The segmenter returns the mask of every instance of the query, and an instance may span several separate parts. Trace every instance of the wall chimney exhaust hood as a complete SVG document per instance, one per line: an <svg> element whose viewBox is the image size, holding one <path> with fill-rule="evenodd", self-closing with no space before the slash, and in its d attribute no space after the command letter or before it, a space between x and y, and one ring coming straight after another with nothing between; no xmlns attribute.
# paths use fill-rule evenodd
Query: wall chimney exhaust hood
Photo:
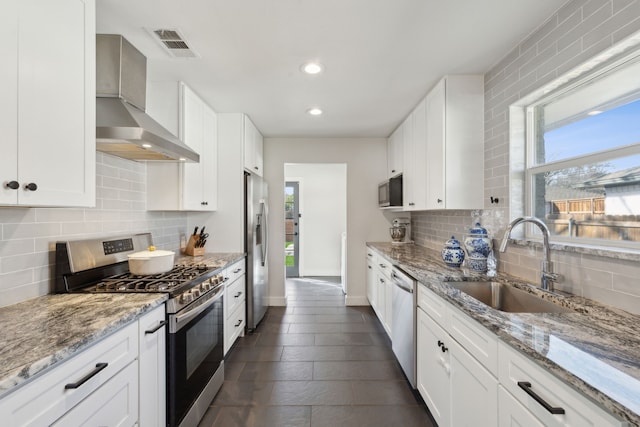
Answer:
<svg viewBox="0 0 640 427"><path fill-rule="evenodd" d="M128 42L123 36L115 35L97 34L96 39L97 96L96 103L96 132L97 150L116 156L138 161L174 161L199 162L199 154L194 151L145 113L146 103L146 57Z"/></svg>

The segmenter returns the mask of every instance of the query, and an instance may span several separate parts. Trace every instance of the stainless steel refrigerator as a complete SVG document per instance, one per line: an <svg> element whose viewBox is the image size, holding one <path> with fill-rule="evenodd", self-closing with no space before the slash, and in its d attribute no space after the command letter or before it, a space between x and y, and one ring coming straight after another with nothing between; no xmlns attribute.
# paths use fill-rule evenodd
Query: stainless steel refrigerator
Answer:
<svg viewBox="0 0 640 427"><path fill-rule="evenodd" d="M268 272L267 260L268 238L267 209L267 186L261 177L245 172L244 180L245 198L245 250L247 254L246 285L247 330L251 332L255 329L264 316L267 310Z"/></svg>

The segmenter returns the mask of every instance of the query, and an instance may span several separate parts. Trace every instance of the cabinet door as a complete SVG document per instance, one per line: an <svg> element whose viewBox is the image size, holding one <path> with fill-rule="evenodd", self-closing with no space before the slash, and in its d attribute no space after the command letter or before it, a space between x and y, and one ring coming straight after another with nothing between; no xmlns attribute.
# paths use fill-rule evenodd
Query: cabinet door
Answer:
<svg viewBox="0 0 640 427"><path fill-rule="evenodd" d="M502 386L498 386L498 393L499 402L498 427L519 427L523 426L530 427L543 427L545 426L522 405L508 392L502 387Z"/></svg>
<svg viewBox="0 0 640 427"><path fill-rule="evenodd" d="M202 179L202 199L204 203L202 209L212 211L217 209L218 192L217 179L218 152L217 147L217 114L212 109L205 105L204 109L203 138L203 146L201 156L204 160L201 181Z"/></svg>
<svg viewBox="0 0 640 427"><path fill-rule="evenodd" d="M18 148L17 143L17 132L18 120L17 116L18 102L18 94L16 82L18 81L18 68L17 64L18 56L18 0L3 1L2 12L0 16L0 32L3 42L0 46L0 57L4 63L0 68L0 83L1 87L0 106L0 149L2 153L0 157L0 204L16 204L18 192L5 186L10 182L18 180L17 161Z"/></svg>
<svg viewBox="0 0 640 427"><path fill-rule="evenodd" d="M426 115L427 119L426 130L426 153L428 161L427 174L427 200L426 207L429 209L441 209L445 208L445 181L444 183L445 172L444 168L445 162L445 153L444 149L445 143L445 109L446 95L445 80L443 79L430 91L426 98Z"/></svg>
<svg viewBox="0 0 640 427"><path fill-rule="evenodd" d="M181 132L183 140L188 146L201 155L201 161L198 163L193 163L183 164L182 190L183 194L183 209L188 210L201 210L204 208L203 191L203 171L204 159L202 155L204 144L204 104L200 98L190 89L186 85L182 85L182 109Z"/></svg>
<svg viewBox="0 0 640 427"><path fill-rule="evenodd" d="M264 143L262 134L258 130L254 125L254 158L256 174L263 177L263 143Z"/></svg>
<svg viewBox="0 0 640 427"><path fill-rule="evenodd" d="M403 162L404 158L402 126L399 126L388 139L387 144L388 167L387 176L391 178L403 173Z"/></svg>
<svg viewBox="0 0 640 427"><path fill-rule="evenodd" d="M435 323L422 309L417 309L417 388L424 400L435 420L439 426L450 426L450 403L451 402L449 352L442 352L442 345L449 345L443 341L446 341L447 333ZM470 425L482 425L473 423Z"/></svg>
<svg viewBox="0 0 640 427"><path fill-rule="evenodd" d="M162 305L139 319L139 388L140 392L139 407L139 425L144 426L166 426L166 326L162 326L165 320L165 307Z"/></svg>
<svg viewBox="0 0 640 427"><path fill-rule="evenodd" d="M134 361L98 389L87 398L81 402L52 425L61 427L72 426L103 426L126 427L136 425L138 418L138 389L137 372L138 364ZM162 425L160 424L143 424L141 421L139 425Z"/></svg>
<svg viewBox="0 0 640 427"><path fill-rule="evenodd" d="M415 207L414 194L414 186L415 182L414 177L414 162L411 161L414 149L413 144L413 135L412 118L410 114L405 120L402 125L402 142L405 161L403 165L403 211L411 210Z"/></svg>
<svg viewBox="0 0 640 427"><path fill-rule="evenodd" d="M375 310L377 303L377 299L376 282L377 278L373 261L367 260L367 291L367 295L369 302L374 310Z"/></svg>
<svg viewBox="0 0 640 427"><path fill-rule="evenodd" d="M426 209L427 199L427 163L426 140L426 101L423 99L414 110L411 115L411 128L412 150L411 155L406 161L411 164L410 168L411 172L410 176L411 186L411 196L409 210L422 210Z"/></svg>
<svg viewBox="0 0 640 427"><path fill-rule="evenodd" d="M451 427L474 426L497 426L498 408L497 402L498 394L498 381L476 360L454 340L450 338L447 342L447 350L450 354L451 374Z"/></svg>
<svg viewBox="0 0 640 427"><path fill-rule="evenodd" d="M53 2L41 0L20 0L19 5L20 24L18 30L18 129L19 141L18 172L21 188L18 193L18 203L31 206L95 206L95 198L95 7L94 0L62 0ZM37 191L23 190L30 183L37 185Z"/></svg>

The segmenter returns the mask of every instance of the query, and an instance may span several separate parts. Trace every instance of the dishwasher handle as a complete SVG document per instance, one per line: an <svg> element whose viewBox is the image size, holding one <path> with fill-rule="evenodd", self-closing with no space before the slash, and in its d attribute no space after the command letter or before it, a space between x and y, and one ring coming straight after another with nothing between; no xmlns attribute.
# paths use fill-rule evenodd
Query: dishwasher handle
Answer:
<svg viewBox="0 0 640 427"><path fill-rule="evenodd" d="M399 277L392 270L391 277L392 281L396 286L405 291L411 293L415 292L414 291L413 289L407 286L403 283L401 282Z"/></svg>

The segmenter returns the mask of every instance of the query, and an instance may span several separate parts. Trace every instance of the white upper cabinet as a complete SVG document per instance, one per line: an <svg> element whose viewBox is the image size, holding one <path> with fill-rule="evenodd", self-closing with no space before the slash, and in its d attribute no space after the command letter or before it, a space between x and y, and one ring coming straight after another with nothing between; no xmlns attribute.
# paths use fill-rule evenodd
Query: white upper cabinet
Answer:
<svg viewBox="0 0 640 427"><path fill-rule="evenodd" d="M397 176L403 173L403 168L404 152L403 143L402 126L399 126L388 139L387 144L387 176L390 178Z"/></svg>
<svg viewBox="0 0 640 427"><path fill-rule="evenodd" d="M428 94L426 100L426 148L427 194L426 209L474 209L483 207L484 175L484 90L483 75L455 75L444 77Z"/></svg>
<svg viewBox="0 0 640 427"><path fill-rule="evenodd" d="M2 87L0 99L0 148L2 152L0 159L0 205L51 206L95 206L95 0L62 0L53 2L42 0L11 0L3 2L0 18L0 32L2 36L0 76Z"/></svg>
<svg viewBox="0 0 640 427"><path fill-rule="evenodd" d="M252 173L263 177L263 137L250 119L246 116L244 116L244 137L243 141L244 145L244 168Z"/></svg>
<svg viewBox="0 0 640 427"><path fill-rule="evenodd" d="M147 210L211 211L217 209L217 115L195 92L182 82L148 82L147 112L170 131L176 133L182 141L200 155L200 163L147 163Z"/></svg>
<svg viewBox="0 0 640 427"><path fill-rule="evenodd" d="M403 186L403 203L405 211L413 211L426 209L427 194L426 183L427 178L426 131L426 113L425 100L423 99L416 107L407 119L403 125L404 161Z"/></svg>

